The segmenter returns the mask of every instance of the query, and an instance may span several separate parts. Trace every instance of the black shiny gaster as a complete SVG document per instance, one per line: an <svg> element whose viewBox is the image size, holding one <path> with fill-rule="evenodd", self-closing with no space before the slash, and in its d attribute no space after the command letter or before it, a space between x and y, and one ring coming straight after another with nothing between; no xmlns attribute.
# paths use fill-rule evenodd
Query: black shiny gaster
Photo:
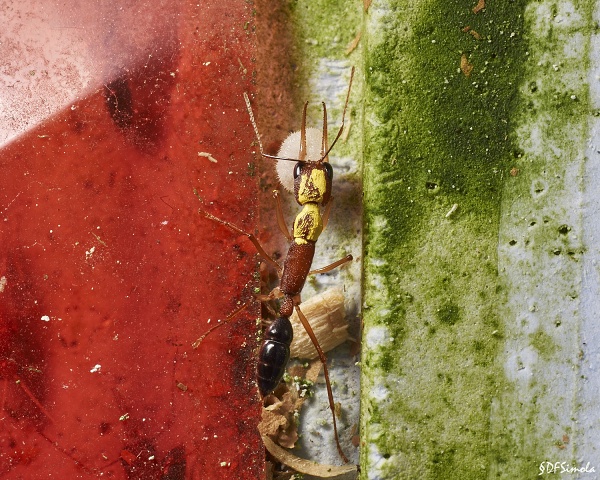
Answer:
<svg viewBox="0 0 600 480"><path fill-rule="evenodd" d="M290 346L293 336L293 329L288 317L279 317L266 329L265 333L264 342L259 352L257 371L257 381L260 393L263 397L269 394L276 388L284 374L290 355Z"/></svg>

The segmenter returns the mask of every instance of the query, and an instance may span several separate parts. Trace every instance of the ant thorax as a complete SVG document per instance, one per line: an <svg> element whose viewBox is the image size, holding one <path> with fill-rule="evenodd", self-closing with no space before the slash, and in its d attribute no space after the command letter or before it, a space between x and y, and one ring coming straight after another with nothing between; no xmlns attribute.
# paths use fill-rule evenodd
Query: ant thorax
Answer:
<svg viewBox="0 0 600 480"><path fill-rule="evenodd" d="M322 136L322 130L312 127L306 129L306 137L307 153L305 161L317 161L321 158ZM278 160L276 166L277 173L280 183L288 192L294 192L294 182L293 171L296 164L292 161ZM300 149L301 130L292 133L285 139L280 148L277 156L284 158L298 158Z"/></svg>
<svg viewBox="0 0 600 480"><path fill-rule="evenodd" d="M306 203L301 211L297 216L294 222L293 233L294 241L298 244L306 243L308 241L316 242L323 230L323 222L317 205L313 203Z"/></svg>

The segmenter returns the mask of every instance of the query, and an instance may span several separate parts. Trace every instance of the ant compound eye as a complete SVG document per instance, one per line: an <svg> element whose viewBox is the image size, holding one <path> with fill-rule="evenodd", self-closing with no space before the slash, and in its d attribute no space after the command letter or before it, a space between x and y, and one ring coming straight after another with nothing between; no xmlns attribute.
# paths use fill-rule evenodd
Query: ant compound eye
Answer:
<svg viewBox="0 0 600 480"><path fill-rule="evenodd" d="M324 162L324 166L327 178L330 180L334 179L333 178L333 167L328 162Z"/></svg>
<svg viewBox="0 0 600 480"><path fill-rule="evenodd" d="M302 162L299 162L295 165L293 173L294 179L295 179L301 175L302 171Z"/></svg>

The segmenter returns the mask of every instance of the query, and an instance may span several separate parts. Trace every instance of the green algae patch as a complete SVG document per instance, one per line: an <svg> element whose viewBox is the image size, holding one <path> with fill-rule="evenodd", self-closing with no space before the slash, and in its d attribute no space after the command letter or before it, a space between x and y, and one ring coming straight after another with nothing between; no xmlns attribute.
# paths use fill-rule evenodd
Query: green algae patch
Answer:
<svg viewBox="0 0 600 480"><path fill-rule="evenodd" d="M539 329L528 336L529 343L538 353L543 359L549 360L553 358L559 348L554 341L553 337L544 331Z"/></svg>
<svg viewBox="0 0 600 480"><path fill-rule="evenodd" d="M361 463L364 478L399 479L482 479L489 474L488 459L491 452L489 433L492 400L504 386L504 374L496 358L503 345L503 324L497 314L498 292L497 250L502 187L518 154L511 125L526 57L523 16L525 1L498 2L475 14L471 5L455 1L390 2L373 2L365 19L364 173L365 209L365 297L361 437L363 444Z"/></svg>
<svg viewBox="0 0 600 480"><path fill-rule="evenodd" d="M357 2L350 3L339 0L294 0L289 2L290 13L293 19L292 31L294 36L295 50L294 55L297 60L296 85L297 89L296 96L300 106L306 98L313 98L316 102L309 106L309 113L315 118L320 118L319 103L322 99L316 95L320 90L319 86L315 84L314 77L318 70L338 70L342 64L354 65L360 69L360 61L357 55L361 50L359 41L353 48L349 47L356 39L360 39L362 15L362 6ZM353 97L358 99L357 94L360 90L360 72L355 81L354 93Z"/></svg>
<svg viewBox="0 0 600 480"><path fill-rule="evenodd" d="M348 47L358 33L362 15L360 6L357 2L352 4L338 0L317 0L305 1L297 0L290 3L293 13L298 25L302 25L297 30L296 38L298 47L304 59L311 58L315 59L326 58L346 58Z"/></svg>

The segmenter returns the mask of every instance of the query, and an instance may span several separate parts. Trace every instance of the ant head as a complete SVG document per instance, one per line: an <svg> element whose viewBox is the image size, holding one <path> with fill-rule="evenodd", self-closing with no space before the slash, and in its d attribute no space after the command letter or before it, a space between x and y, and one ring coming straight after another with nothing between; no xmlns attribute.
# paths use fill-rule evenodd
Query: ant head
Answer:
<svg viewBox="0 0 600 480"><path fill-rule="evenodd" d="M333 171L328 161L327 118L327 112L325 103L323 103L323 126L321 131L315 128L306 128L307 101L303 109L301 130L293 133L285 140L278 154L279 159L277 168L279 177L284 188L291 190L291 185L293 184L294 194L299 204L303 205L310 202L324 205L329 201ZM290 175L284 175L282 169L289 172L289 168L281 165L292 159L298 159L293 171L293 182L289 180ZM293 155L297 152L297 158Z"/></svg>
<svg viewBox="0 0 600 480"><path fill-rule="evenodd" d="M333 172L332 167L324 153L323 132L316 128L305 128L303 130L292 133L286 138L279 151L277 157L279 157L276 167L280 182L285 189L294 192L297 202L301 205L308 203L317 203L323 205L327 204L331 195Z"/></svg>
<svg viewBox="0 0 600 480"><path fill-rule="evenodd" d="M297 201L301 206L307 203L317 203L325 206L329 201L331 196L333 173L333 168L327 161L308 161L296 163L293 171L294 185L294 194Z"/></svg>
<svg viewBox="0 0 600 480"><path fill-rule="evenodd" d="M277 171L281 184L289 191L293 188L297 202L301 205L308 203L317 203L325 206L330 201L333 172L328 160L329 153L341 136L344 126L344 120L354 71L354 67L351 72L350 82L342 117L342 123L333 142L329 145L328 141L327 120L327 109L324 102L322 103L323 111L322 131L306 127L306 121L308 101L304 104L301 129L288 136L276 156L264 153L247 94L245 97L250 115L259 143L260 150L263 157L277 160ZM293 181L290 172L289 162L297 162L293 170Z"/></svg>

